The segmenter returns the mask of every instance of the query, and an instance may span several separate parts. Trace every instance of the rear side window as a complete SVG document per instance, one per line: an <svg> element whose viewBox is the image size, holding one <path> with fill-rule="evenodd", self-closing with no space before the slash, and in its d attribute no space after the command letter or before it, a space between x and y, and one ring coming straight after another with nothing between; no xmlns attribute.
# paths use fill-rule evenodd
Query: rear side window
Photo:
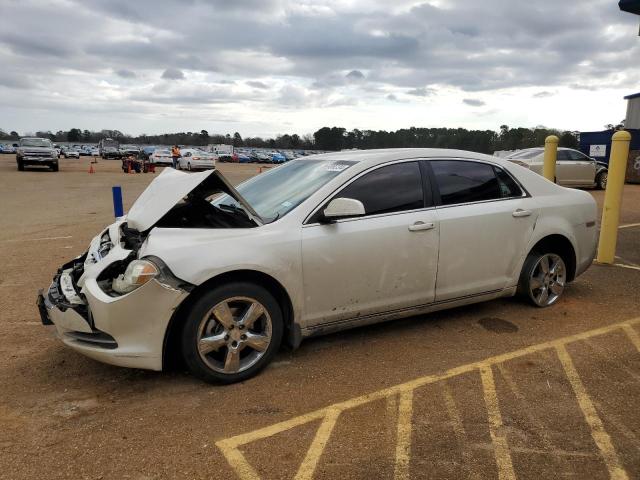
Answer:
<svg viewBox="0 0 640 480"><path fill-rule="evenodd" d="M353 182L337 194L337 197L350 198L360 200L365 208L366 215L371 215L404 211L423 208L424 200L421 173L417 162L405 162L382 167L364 175Z"/></svg>
<svg viewBox="0 0 640 480"><path fill-rule="evenodd" d="M492 165L469 161L445 160L437 160L430 162L440 193L442 205L447 205L492 200L502 198L501 188Z"/></svg>
<svg viewBox="0 0 640 480"><path fill-rule="evenodd" d="M519 197L524 194L521 189L513 179L510 175L500 168L496 167L493 167L497 178L502 199L503 198Z"/></svg>

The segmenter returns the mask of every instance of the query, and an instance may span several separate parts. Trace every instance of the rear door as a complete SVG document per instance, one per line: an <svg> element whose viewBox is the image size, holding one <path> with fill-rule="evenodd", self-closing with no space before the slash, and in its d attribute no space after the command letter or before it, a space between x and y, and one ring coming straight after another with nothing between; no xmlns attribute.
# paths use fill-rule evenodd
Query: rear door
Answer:
<svg viewBox="0 0 640 480"><path fill-rule="evenodd" d="M574 162L572 159L568 150L558 150L557 154L556 171L556 183L563 185L575 185L578 183L574 166Z"/></svg>
<svg viewBox="0 0 640 480"><path fill-rule="evenodd" d="M576 181L576 184L583 185L593 185L595 181L595 175L597 166L595 161L578 151L574 150L567 150L572 163L573 175Z"/></svg>
<svg viewBox="0 0 640 480"><path fill-rule="evenodd" d="M305 322L308 327L431 303L434 299L438 250L438 224L435 210L432 205L430 192L426 191L423 170L418 161L405 161L377 167L364 173L333 195L317 210L321 212L332 198L353 198L363 202L366 214L362 217L345 219L330 223L319 223L317 213L303 226L302 241L302 254L305 307Z"/></svg>
<svg viewBox="0 0 640 480"><path fill-rule="evenodd" d="M440 230L440 242L435 302L497 291L509 287L525 251L538 215L538 210L533 199L529 197L511 175L501 168L489 163L467 160L430 160L429 164L432 172Z"/></svg>

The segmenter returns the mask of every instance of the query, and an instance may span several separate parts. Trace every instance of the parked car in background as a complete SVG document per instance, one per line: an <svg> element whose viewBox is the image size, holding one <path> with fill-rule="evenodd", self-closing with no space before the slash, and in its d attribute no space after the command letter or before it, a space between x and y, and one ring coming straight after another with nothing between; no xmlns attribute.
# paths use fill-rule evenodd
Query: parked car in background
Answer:
<svg viewBox="0 0 640 480"><path fill-rule="evenodd" d="M0 153L8 154L12 154L16 153L16 149L13 145L7 144L3 145L0 145Z"/></svg>
<svg viewBox="0 0 640 480"><path fill-rule="evenodd" d="M91 150L85 146L81 146L78 150L80 156L90 156L91 154Z"/></svg>
<svg viewBox="0 0 640 480"><path fill-rule="evenodd" d="M139 158L149 160L151 156L151 154L155 151L156 147L154 146L148 146L140 149L139 154Z"/></svg>
<svg viewBox="0 0 640 480"><path fill-rule="evenodd" d="M90 150L90 155L93 156L99 156L99 149L96 147L91 147Z"/></svg>
<svg viewBox="0 0 640 480"><path fill-rule="evenodd" d="M597 208L593 197L585 191L562 188L515 163L476 153L441 149L391 149L341 152L298 159L250 179L235 188L216 170L187 175L168 168L155 178L126 215L96 235L85 253L60 267L48 291L38 297L43 324L54 324L64 344L97 360L121 366L162 370L166 345L176 346L193 374L205 380L228 383L246 380L268 365L284 341L296 348L304 337L520 294L536 307L547 307L558 303L568 284L588 269L595 257Z"/></svg>
<svg viewBox="0 0 640 480"><path fill-rule="evenodd" d="M197 149L181 149L181 156L178 162L178 168L182 170L202 170L215 168L215 162L217 158L216 154Z"/></svg>
<svg viewBox="0 0 640 480"><path fill-rule="evenodd" d="M166 148L156 148L153 152L149 157L150 163L157 165L172 165L173 163L170 150Z"/></svg>
<svg viewBox="0 0 640 480"><path fill-rule="evenodd" d="M276 164L278 164L285 163L287 160L285 156L278 152L275 152L270 155L270 162Z"/></svg>
<svg viewBox="0 0 640 480"><path fill-rule="evenodd" d="M241 163L252 163L252 157L244 153L238 153L237 156L238 162Z"/></svg>
<svg viewBox="0 0 640 480"><path fill-rule="evenodd" d="M139 147L131 145L121 145L119 151L121 158L124 157L133 156L137 158L139 155L140 150Z"/></svg>
<svg viewBox="0 0 640 480"><path fill-rule="evenodd" d="M80 158L80 154L76 148L72 147L68 147L64 149L63 154L64 158Z"/></svg>
<svg viewBox="0 0 640 480"><path fill-rule="evenodd" d="M558 148L556 167L556 183L569 187L596 187L600 189L606 188L608 173L608 166L589 157L577 150L566 148ZM531 148L518 151L507 156L506 159L531 170L541 175L543 174L544 154L544 148Z"/></svg>
<svg viewBox="0 0 640 480"><path fill-rule="evenodd" d="M120 158L118 157L114 157L113 154L114 150L119 153L119 143L117 140L110 138L104 138L99 141L98 146L99 154L103 159L108 158Z"/></svg>
<svg viewBox="0 0 640 480"><path fill-rule="evenodd" d="M46 166L56 173L59 170L58 157L57 153L53 146L51 140L44 138L26 137L19 140L19 145L16 151L16 157L17 167L19 171L24 171L26 165Z"/></svg>
<svg viewBox="0 0 640 480"><path fill-rule="evenodd" d="M101 158L104 159L120 159L122 156L119 149L114 147L108 146L107 147L103 147L101 151Z"/></svg>

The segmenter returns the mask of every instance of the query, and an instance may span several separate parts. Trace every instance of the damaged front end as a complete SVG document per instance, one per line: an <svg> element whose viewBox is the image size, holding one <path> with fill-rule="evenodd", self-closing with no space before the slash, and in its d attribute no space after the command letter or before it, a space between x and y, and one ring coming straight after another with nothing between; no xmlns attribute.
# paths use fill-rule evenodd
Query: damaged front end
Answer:
<svg viewBox="0 0 640 480"><path fill-rule="evenodd" d="M86 253L60 266L47 292L40 290L37 303L43 325L54 325L58 335L65 344L97 360L117 365L162 370L162 353L166 330L174 311L195 286L176 277L160 258L148 255L140 258L140 251L155 227L176 228L246 228L260 225L259 217L241 198L222 176L213 171L196 174L186 174L166 168L149 186L136 202L127 216L117 221L93 239ZM212 205L211 198L227 194L244 207L223 208Z"/></svg>

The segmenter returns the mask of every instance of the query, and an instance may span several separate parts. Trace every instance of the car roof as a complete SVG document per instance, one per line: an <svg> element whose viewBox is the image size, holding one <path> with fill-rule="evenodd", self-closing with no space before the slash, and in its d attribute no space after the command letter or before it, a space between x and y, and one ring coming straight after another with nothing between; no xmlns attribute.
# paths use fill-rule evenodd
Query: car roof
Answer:
<svg viewBox="0 0 640 480"><path fill-rule="evenodd" d="M487 161L499 164L508 164L497 157L480 153L462 150L450 149L424 148L393 148L391 149L351 150L313 155L298 159L301 161L318 160L341 161L352 161L361 162L372 166L395 160L411 159L448 158L458 158Z"/></svg>

